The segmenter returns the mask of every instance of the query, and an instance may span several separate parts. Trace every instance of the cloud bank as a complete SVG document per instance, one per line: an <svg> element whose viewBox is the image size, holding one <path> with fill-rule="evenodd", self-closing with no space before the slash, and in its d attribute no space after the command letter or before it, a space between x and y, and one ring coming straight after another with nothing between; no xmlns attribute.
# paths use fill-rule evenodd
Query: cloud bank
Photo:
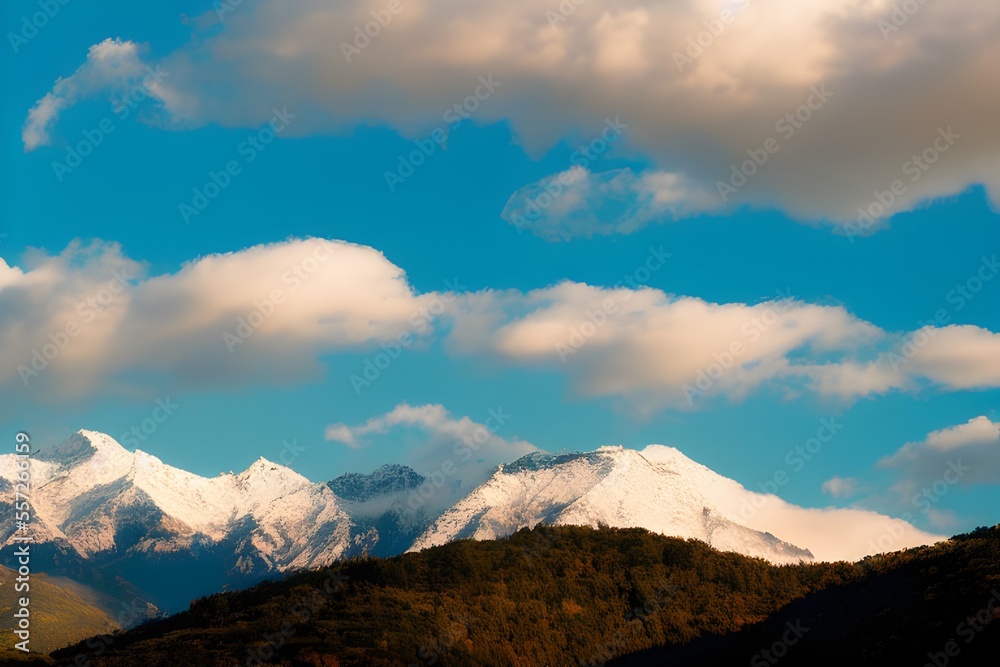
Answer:
<svg viewBox="0 0 1000 667"><path fill-rule="evenodd" d="M50 401L150 388L239 387L248 382L294 383L323 376L322 355L375 348L407 332L442 342L449 356L488 359L499 365L561 372L574 394L615 399L640 412L699 409L714 400L738 401L757 391L777 391L787 398L810 393L844 401L896 391L960 391L1000 386L1000 334L973 326L925 327L914 332L889 332L839 307L805 303L786 295L756 304L717 303L642 287L601 287L569 282L531 291L417 292L407 282L406 273L373 248L335 241L304 238L194 259L173 273L147 277L141 264L124 256L114 243L72 244L59 255L31 252L20 268L0 260L0 386L27 388L31 396ZM434 306L444 313L431 325L412 333L414 319Z"/></svg>
<svg viewBox="0 0 1000 667"><path fill-rule="evenodd" d="M493 74L504 86L474 117L480 124L508 120L519 141L535 155L568 136L597 137L606 117L619 117L630 126L615 149L638 152L657 166L639 180L665 173L687 185L671 192L712 193L723 211L746 205L778 208L799 219L853 223L883 195L887 216L983 183L994 204L1000 200L1000 135L995 130L995 110L1000 107L1000 82L994 74L1000 55L1000 5L970 1L920 4L915 12L902 12L893 0L758 0L653 2L637 0L540 5L529 0L471 3L454 0L413 0L392 14L380 3L356 0L334 4L313 0L289 4L263 0L246 0L221 17L213 11L198 19L191 41L160 61L172 75L159 94L173 122L195 127L209 123L254 128L276 102L309 110L294 132L341 132L360 124L385 123L412 137L439 125L442 112L471 94L480 76ZM106 43L84 66L39 102L26 126L25 148L41 145L58 112L91 90L87 69L97 67L104 49L131 64L128 43ZM643 205L645 189L636 194L640 217L586 233L626 232L650 220ZM602 197L613 177L594 178L585 199ZM942 151L941 132L957 137ZM572 217L556 226L579 230ZM683 209L698 210L699 195ZM736 188L722 197L722 182Z"/></svg>
<svg viewBox="0 0 1000 667"><path fill-rule="evenodd" d="M694 297L670 295L655 289L612 289L567 282L531 292L481 292L456 301L455 326L448 339L454 353L484 355L518 366L564 370L575 390L584 395L618 398L646 413L665 408L696 409L715 397L736 400L768 387L792 396L807 392L848 400L900 390L942 389L951 390L1000 386L1000 335L972 326L929 327L912 333L893 333L853 316L842 307L809 304L786 297L757 304L716 304Z"/></svg>

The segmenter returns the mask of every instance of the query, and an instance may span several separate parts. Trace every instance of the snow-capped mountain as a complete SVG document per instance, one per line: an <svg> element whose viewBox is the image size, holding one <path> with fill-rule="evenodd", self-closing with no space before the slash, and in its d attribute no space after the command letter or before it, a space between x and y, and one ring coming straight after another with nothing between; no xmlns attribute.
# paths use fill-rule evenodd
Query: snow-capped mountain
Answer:
<svg viewBox="0 0 1000 667"><path fill-rule="evenodd" d="M491 479L438 518L427 531L416 540L410 551L427 548L462 538L484 540L500 538L536 524L639 527L667 535L699 539L721 550L762 557L776 563L794 563L813 560L813 555L806 549L784 542L772 535L745 527L720 510L689 474L696 464L683 456L671 462L648 458L639 452L618 447L603 447L591 453L560 455L533 453L498 469Z"/></svg>
<svg viewBox="0 0 1000 667"><path fill-rule="evenodd" d="M559 455L533 453L498 469L491 479L443 514L415 541L411 552L462 538L482 540L500 538L537 523L642 528L667 535L699 539L720 550L761 557L775 563L796 563L800 561L852 559L885 549L863 546L864 531L884 526L898 537L896 549L936 541L936 536L924 534L906 523L859 510L812 510L793 506L774 496L755 493L697 463L670 447L651 445L640 452L620 447L603 447L591 453ZM852 532L832 530L850 522ZM841 546L828 546L831 537ZM834 535L821 536L824 530Z"/></svg>
<svg viewBox="0 0 1000 667"><path fill-rule="evenodd" d="M360 539L352 540L351 520L327 484L314 483L290 469L261 458L242 473L206 478L175 468L142 451L129 452L106 434L80 430L60 445L38 453L31 462L34 542L52 554L53 570L76 577L99 568L118 573L129 572L129 578L148 592L158 605L186 604L192 595L210 593L233 579L243 583L288 570L326 565L364 546ZM156 568L174 564L180 569L197 562L197 578L184 583L157 580ZM0 478L13 480L15 461L14 455L0 456ZM0 534L4 546L13 543L13 526L7 525Z"/></svg>
<svg viewBox="0 0 1000 667"><path fill-rule="evenodd" d="M129 551L170 552L189 549L196 543L206 546L238 534L243 548L261 559L267 569L282 570L328 564L343 555L349 546L350 519L326 484L315 484L292 470L261 458L240 475L225 474L209 479L170 466L142 451L129 452L107 435L82 430L57 447L38 453L32 464L34 523L43 533L35 535L61 541L85 558ZM12 454L0 461L0 473L13 469Z"/></svg>
<svg viewBox="0 0 1000 667"><path fill-rule="evenodd" d="M939 539L901 521L862 510L808 509L788 504L779 498L750 491L666 446L652 445L641 451L605 446L593 452L556 455L537 452L498 467L489 479L448 509L423 502L428 481L410 467L386 464L368 475L349 473L326 483L315 483L286 467L261 458L243 472L207 478L175 468L142 451L129 452L108 435L81 430L61 444L34 455L31 466L35 567L131 597L137 596L169 611L184 608L192 597L252 583L285 571L322 566L352 554L392 555L439 545L458 538L495 539L539 523L643 528L667 535L701 540L721 550L762 557L776 563L822 560L855 560L867 554L929 543ZM15 455L0 455L0 508L9 510L16 471ZM15 527L9 523L0 528L0 545L12 545Z"/></svg>

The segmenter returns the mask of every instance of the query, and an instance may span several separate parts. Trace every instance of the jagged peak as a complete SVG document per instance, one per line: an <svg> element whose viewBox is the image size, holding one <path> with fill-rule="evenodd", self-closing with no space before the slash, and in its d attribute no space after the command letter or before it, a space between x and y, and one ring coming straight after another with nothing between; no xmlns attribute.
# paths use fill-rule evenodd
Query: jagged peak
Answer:
<svg viewBox="0 0 1000 667"><path fill-rule="evenodd" d="M253 472L255 473L273 471L282 471L297 475L293 470L279 463L274 462L260 455L243 473Z"/></svg>
<svg viewBox="0 0 1000 667"><path fill-rule="evenodd" d="M71 435L62 443L40 451L36 456L39 460L44 460L71 466L88 459L96 453L112 456L127 456L131 453L123 447L113 438L100 432L81 429Z"/></svg>
<svg viewBox="0 0 1000 667"><path fill-rule="evenodd" d="M236 476L237 479L244 482L252 480L264 479L269 480L273 479L304 484L308 484L312 483L308 479L291 469L283 465L271 461L261 456L245 470Z"/></svg>
<svg viewBox="0 0 1000 667"><path fill-rule="evenodd" d="M356 502L362 502L377 496L387 495L409 490L417 487L424 482L424 477L408 466L397 464L384 464L368 474L354 473L346 473L326 483L334 494L345 500Z"/></svg>
<svg viewBox="0 0 1000 667"><path fill-rule="evenodd" d="M75 436L81 437L87 440L95 450L117 453L125 453L129 452L117 440L106 434L95 431L80 429L71 438Z"/></svg>

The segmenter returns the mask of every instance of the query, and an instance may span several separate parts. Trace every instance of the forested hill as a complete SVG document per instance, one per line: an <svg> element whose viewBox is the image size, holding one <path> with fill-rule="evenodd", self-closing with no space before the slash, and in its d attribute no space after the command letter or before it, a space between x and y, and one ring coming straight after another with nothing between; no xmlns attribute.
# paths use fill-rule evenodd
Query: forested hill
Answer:
<svg viewBox="0 0 1000 667"><path fill-rule="evenodd" d="M932 547L874 557L862 562L870 573L861 580L829 587L794 602L762 623L722 636L707 636L681 647L668 646L643 652L612 662L618 667L722 665L785 666L901 665L972 666L997 664L1000 653L1000 527L983 528Z"/></svg>
<svg viewBox="0 0 1000 667"><path fill-rule="evenodd" d="M196 601L188 611L97 643L97 651L84 644L55 653L58 664L70 664L84 655L94 667L129 665L597 665L620 656L667 645L706 646L704 638L729 635L742 640L784 618L778 611L813 607L837 620L848 612L838 607L823 611L824 599L843 606L852 601L903 619L918 598L944 603L933 618L942 628L959 622L950 613L966 598L985 604L990 588L1000 584L997 554L999 540L996 528L939 545L874 559L864 564L822 564L779 566L735 554L717 552L703 543L659 536L640 529L594 529L575 527L541 527L492 542L461 541L422 552L386 559L355 559L330 568L296 575L244 591L220 594ZM877 651L891 651L900 639L870 634L865 637ZM659 657L632 656L644 664L663 664ZM821 637L818 622L809 632ZM993 641L983 633L982 644ZM736 650L721 643L720 650Z"/></svg>

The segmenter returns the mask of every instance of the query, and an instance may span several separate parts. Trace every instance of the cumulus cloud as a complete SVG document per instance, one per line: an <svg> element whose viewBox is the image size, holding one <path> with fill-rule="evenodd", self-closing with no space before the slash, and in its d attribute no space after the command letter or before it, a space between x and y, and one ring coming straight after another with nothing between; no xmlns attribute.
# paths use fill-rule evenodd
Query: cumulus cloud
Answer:
<svg viewBox="0 0 1000 667"><path fill-rule="evenodd" d="M954 390L985 388L1000 386L1000 335L973 325L951 325L943 328L928 326L907 334L892 337L893 343L873 360L864 363L852 361L814 366L806 369L814 385L821 393L846 397L881 394L894 389L916 389L922 386L935 385Z"/></svg>
<svg viewBox="0 0 1000 667"><path fill-rule="evenodd" d="M526 0L470 3L453 0L408 1L382 28L371 22L383 6L360 0L338 3L308 0L291 5L265 0L246 0L219 24L213 11L191 25L215 24L196 33L190 42L162 60L173 77L167 107L177 121L254 127L276 102L316 110L297 124L294 132L341 131L360 123L383 122L413 136L440 125L443 112L472 93L479 76L493 74L504 85L474 116L480 123L508 120L520 141L534 154L575 132L592 137L607 117L619 116L630 125L622 145L642 152L663 173L680 174L710 193L731 178L731 167L759 155L769 138L775 140L764 164L724 204L777 207L801 219L849 222L897 179L903 186L888 212L907 211L927 200L960 192L972 184L985 184L993 202L1000 200L1000 138L992 122L1000 102L1000 83L993 73L1000 54L1000 5L970 1L924 4L901 25L892 24L895 0L771 0L767 2L692 0L664 3L635 0L574 3L572 13ZM930 164L922 157L949 126L960 138ZM811 98L817 85L831 93L822 104Z"/></svg>
<svg viewBox="0 0 1000 667"><path fill-rule="evenodd" d="M141 266L112 243L72 244L58 256L32 251L18 267L0 261L0 385L26 387L33 396L53 400L146 387L233 387L248 382L290 383L321 376L323 354L372 348L411 330L432 307L444 307L444 315L417 333L442 342L450 355L486 357L501 364L564 372L572 389L582 395L617 398L639 412L697 408L715 397L738 401L752 392L772 388L790 396L808 391L847 400L894 391L959 390L1000 386L998 335L970 325L922 329L907 335L888 332L838 307L804 303L785 295L757 304L712 302L641 287L599 287L569 282L527 292L517 290L418 294L407 283L405 272L374 249L338 241L305 238L197 258L172 273L146 277Z"/></svg>
<svg viewBox="0 0 1000 667"><path fill-rule="evenodd" d="M428 496L435 505L447 506L485 481L496 466L537 450L533 444L516 438L509 439L499 436L498 432L510 429L508 422L512 417L500 407L485 409L482 423L465 416L456 419L441 405L433 404L417 406L401 403L389 412L355 426L338 423L326 427L326 439L353 448L375 446L378 441L407 434L411 436L402 462L412 467L429 480Z"/></svg>
<svg viewBox="0 0 1000 667"><path fill-rule="evenodd" d="M909 358L916 371L942 384L959 389L970 389L996 386L1000 380L1000 335L979 327L970 325L953 325L940 329L927 328L921 331L927 335L927 342L921 347L915 334L908 343L913 347L910 356L902 355L903 363Z"/></svg>
<svg viewBox="0 0 1000 667"><path fill-rule="evenodd" d="M373 248L319 239L306 239L252 247L238 252L205 256L188 263L175 273L144 277L139 264L123 256L115 244L72 245L56 257L37 252L26 258L26 269L0 264L0 385L27 386L34 396L55 399L150 385L232 387L251 381L290 382L317 375L323 370L318 358L324 353L388 341L409 327L411 318L434 297L414 294L402 271Z"/></svg>
<svg viewBox="0 0 1000 667"><path fill-rule="evenodd" d="M760 388L773 385L791 393L811 391L848 400L898 390L1000 386L992 343L970 348L968 337L997 339L997 335L971 327L951 327L923 331L923 346L903 356L901 347L918 337L887 332L850 314L843 307L809 304L785 297L753 305L740 303L716 304L697 298L670 295L655 289L602 288L568 282L532 292L485 292L469 295L456 302L455 324L448 341L455 353L491 355L507 363L562 370L570 376L574 388L584 395L618 397L646 412L666 407L686 409L698 407L713 396L739 399Z"/></svg>
<svg viewBox="0 0 1000 667"><path fill-rule="evenodd" d="M501 217L519 229L525 229L547 240L566 240L576 237L630 233L658 220L675 219L719 207L718 199L681 174L665 172L634 173L629 169L619 169L601 173L593 173L583 166L574 166L568 170L519 189L507 202Z"/></svg>
<svg viewBox="0 0 1000 667"><path fill-rule="evenodd" d="M129 301L127 289L144 275L144 266L123 255L118 244L72 242L60 255L49 256L39 251L32 251L24 258L25 269L9 265L0 258L0 386L17 386L23 388L22 376L30 383L51 367L58 368L58 380L47 383L44 395L53 398L86 393L99 379L102 365L110 362L114 349L108 345L117 329L123 324Z"/></svg>
<svg viewBox="0 0 1000 667"><path fill-rule="evenodd" d="M57 122L61 113L79 101L99 95L108 95L114 105L121 96L129 94L131 88L141 85L145 94L162 102L166 101L165 87L162 81L164 73L147 66L141 56L142 49L134 42L110 38L90 47L84 63L71 75L57 80L52 89L31 108L22 130L22 138L26 152L50 143L50 131Z"/></svg>

